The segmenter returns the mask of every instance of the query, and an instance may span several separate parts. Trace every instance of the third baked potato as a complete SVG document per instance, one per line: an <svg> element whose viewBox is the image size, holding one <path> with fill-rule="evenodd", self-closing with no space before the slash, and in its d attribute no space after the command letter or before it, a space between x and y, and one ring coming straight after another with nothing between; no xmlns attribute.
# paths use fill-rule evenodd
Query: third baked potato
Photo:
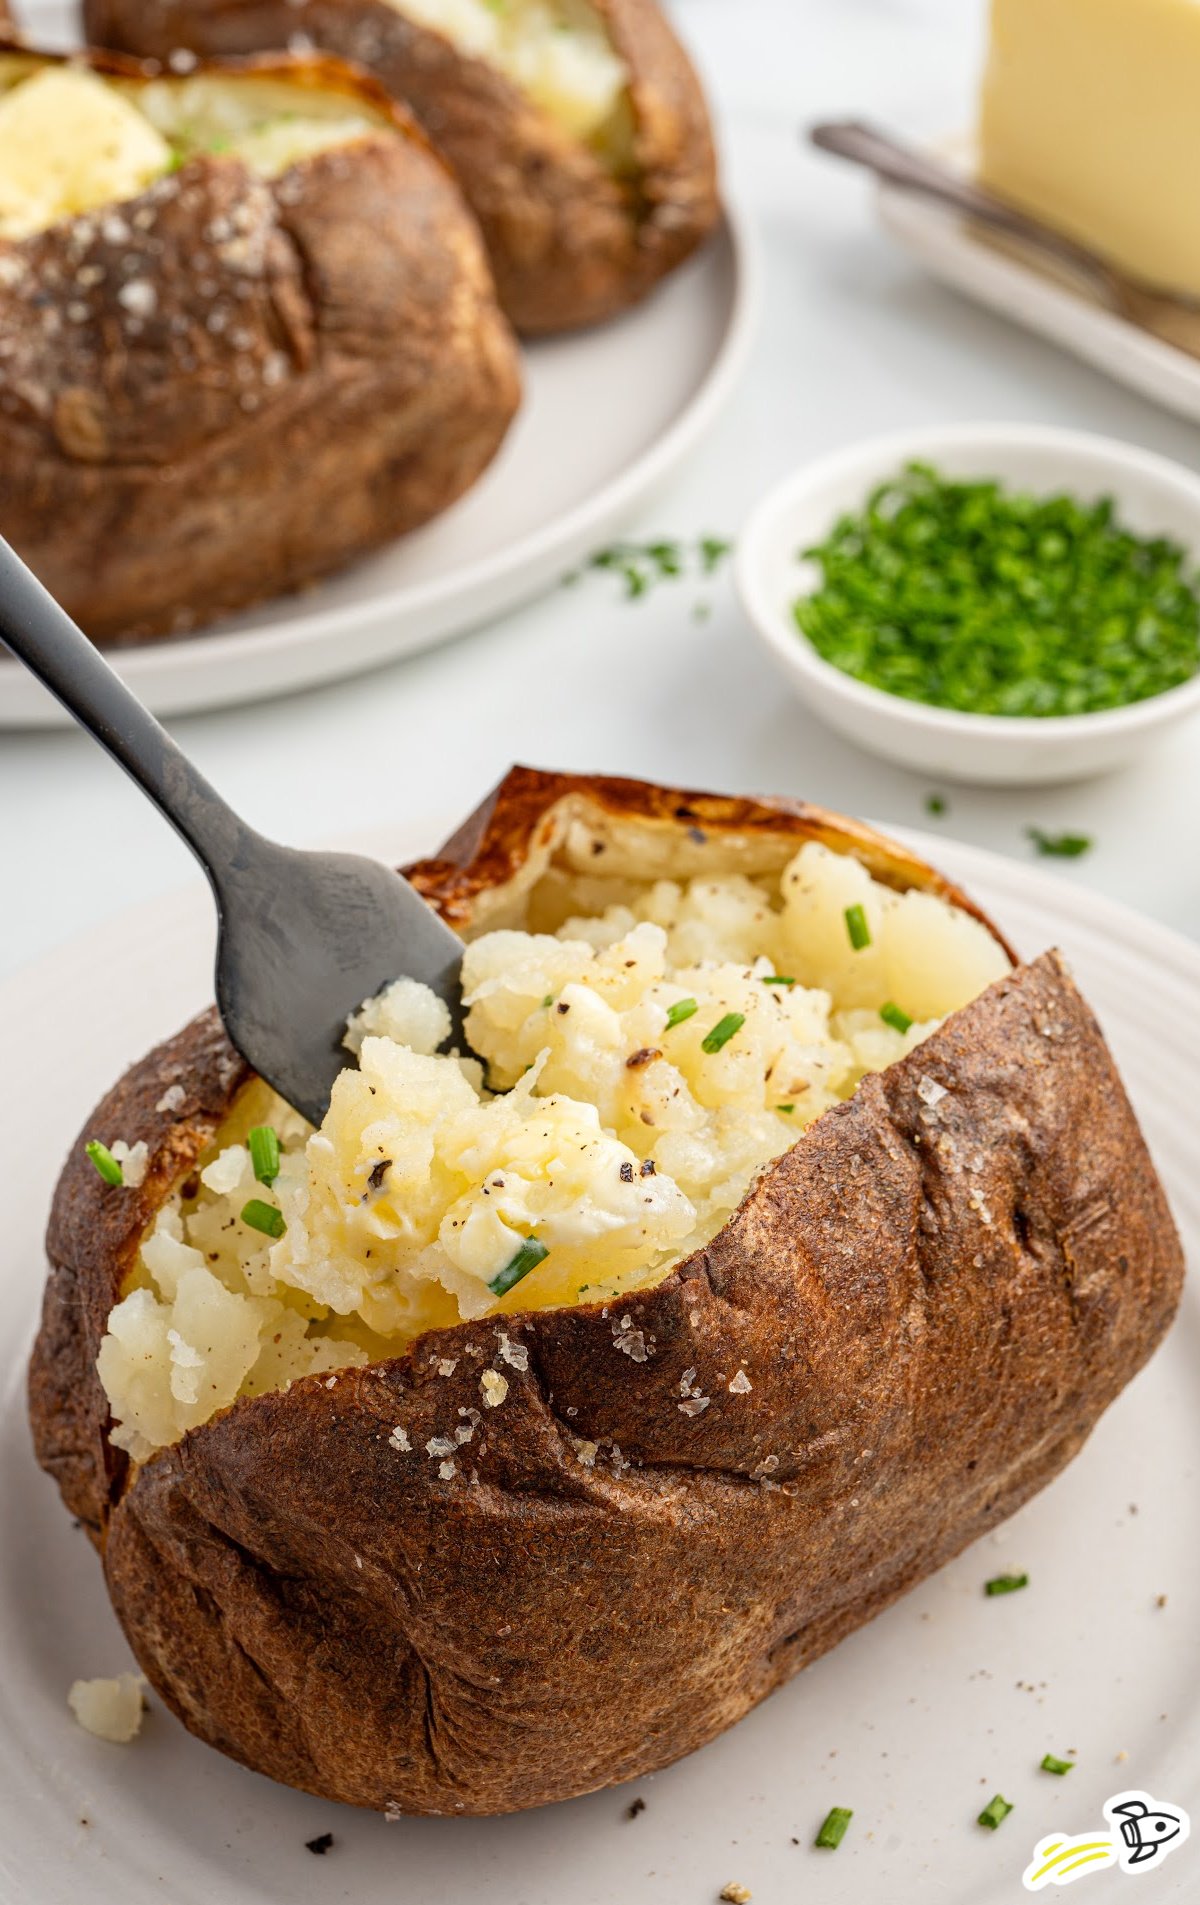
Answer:
<svg viewBox="0 0 1200 1905"><path fill-rule="evenodd" d="M1017 965L999 933L932 868L864 827L797 803L725 799L624 782L517 772L439 857L411 870L419 889L467 939L468 1037L486 1065L433 1055L449 1021L434 995L403 981L353 1025L361 1067L343 1072L317 1135L250 1076L209 1014L132 1069L85 1127L126 1159L124 1184L104 1184L78 1144L58 1188L48 1242L52 1269L30 1383L38 1455L99 1545L113 1602L150 1682L196 1734L261 1771L324 1796L389 1811L490 1813L531 1806L649 1771L700 1745L1052 1480L1163 1335L1178 1299L1183 1264L1167 1205L1100 1031L1057 955Z"/></svg>
<svg viewBox="0 0 1200 1905"><path fill-rule="evenodd" d="M191 627L302 585L430 519L479 476L499 446L520 398L515 343L496 302L479 235L452 179L415 124L380 87L333 60L277 57L160 76L109 54L76 61L15 50L0 55L0 530L85 630L99 641L135 641Z"/></svg>
<svg viewBox="0 0 1200 1905"><path fill-rule="evenodd" d="M413 111L452 165L484 233L503 306L518 329L531 334L570 329L606 318L637 301L696 247L718 217L716 167L707 109L697 76L655 0L85 0L86 33L95 43L162 60L184 48L209 56L287 45L296 34L367 69Z"/></svg>

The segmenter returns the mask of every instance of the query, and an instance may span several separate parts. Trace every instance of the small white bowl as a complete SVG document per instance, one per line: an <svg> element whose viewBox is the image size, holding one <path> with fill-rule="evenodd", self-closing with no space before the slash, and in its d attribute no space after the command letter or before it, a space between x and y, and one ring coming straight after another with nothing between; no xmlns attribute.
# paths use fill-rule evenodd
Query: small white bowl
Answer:
<svg viewBox="0 0 1200 1905"><path fill-rule="evenodd" d="M1200 709L1200 674L1177 688L1123 708L1074 716L1035 718L965 714L908 700L865 685L824 661L795 625L794 600L818 585L819 575L797 552L823 540L841 514L861 507L873 487L914 459L933 464L948 477L996 480L1041 494L1068 493L1084 503L1112 495L1122 522L1139 535L1164 535L1184 545L1200 568L1200 478L1175 462L1112 439L1062 429L999 424L929 429L876 438L807 465L770 493L756 509L740 539L736 578L743 606L766 647L811 713L865 749L928 775L985 785L1051 784L1079 780L1122 766L1153 744L1156 735Z"/></svg>

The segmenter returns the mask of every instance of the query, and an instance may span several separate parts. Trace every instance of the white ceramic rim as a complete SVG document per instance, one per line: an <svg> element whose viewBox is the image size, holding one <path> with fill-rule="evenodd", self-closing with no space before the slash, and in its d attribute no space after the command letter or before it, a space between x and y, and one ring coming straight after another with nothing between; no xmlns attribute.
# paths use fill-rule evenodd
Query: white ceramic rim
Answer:
<svg viewBox="0 0 1200 1905"><path fill-rule="evenodd" d="M1089 432L1051 426L980 423L895 432L871 438L803 466L768 493L754 511L742 535L735 571L739 594L751 622L768 647L796 671L807 674L850 706L918 731L994 741L1000 734L1017 742L1047 744L1130 735L1181 717L1200 705L1200 671L1188 681L1152 697L1115 709L1057 717L1027 717L964 713L894 695L861 682L825 661L790 617L790 604L773 602L765 589L763 556L783 517L814 493L861 468L865 474L877 464L900 466L911 459L934 460L944 448L978 448L985 459L989 442L1006 448L1054 451L1117 471L1133 471L1161 487L1170 488L1194 507L1197 521L1196 544L1200 553L1200 478L1172 459L1117 439Z"/></svg>
<svg viewBox="0 0 1200 1905"><path fill-rule="evenodd" d="M154 671L158 695L171 694L173 681L207 661L213 673L253 658L287 656L399 613L415 619L448 602L496 588L504 614L513 608L512 581L522 569L543 576L559 550L566 566L587 542L591 524L604 525L628 509L680 464L732 394L750 351L759 302L761 265L749 218L725 197L722 218L706 245L729 244L733 285L727 326L700 384L660 439L610 482L569 512L510 545L450 574L412 586L393 587L361 602L303 613L263 627L208 633L105 651L106 657L135 691L144 672ZM449 639L488 618L477 613L410 648L404 644L344 670L330 670L321 680L357 674ZM66 717L30 719L4 713L5 678L20 671L20 663L0 659L0 728L66 724ZM243 696L223 694L211 702L200 695L186 705L200 708L264 699L257 690ZM533 596L546 585L538 579L528 592Z"/></svg>

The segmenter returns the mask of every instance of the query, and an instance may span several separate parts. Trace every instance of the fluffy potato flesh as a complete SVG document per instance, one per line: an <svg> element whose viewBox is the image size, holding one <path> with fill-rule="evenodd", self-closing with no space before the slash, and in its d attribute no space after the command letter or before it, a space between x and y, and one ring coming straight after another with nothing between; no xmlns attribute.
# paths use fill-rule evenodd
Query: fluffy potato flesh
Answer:
<svg viewBox="0 0 1200 1905"><path fill-rule="evenodd" d="M136 196L197 153L226 154L240 159L262 177L273 178L308 156L368 135L381 125L341 94L321 95L280 80L203 76L183 81L163 80L140 84L110 79L81 67L50 65L34 69L16 57L0 66L0 237L19 241L58 222Z"/></svg>
<svg viewBox="0 0 1200 1905"><path fill-rule="evenodd" d="M423 987L403 979L354 1016L346 1040L361 1062L340 1075L322 1129L313 1132L262 1084L251 1088L203 1161L198 1178L162 1208L101 1345L98 1367L117 1424L112 1440L141 1460L243 1395L397 1353L420 1332L487 1315L605 1300L654 1283L721 1228L758 1173L827 1108L849 1097L865 1074L885 1069L1008 969L1007 955L980 922L940 897L885 888L856 860L809 841L775 879L727 876L615 890L582 878L531 896L529 912L550 930L491 930L468 946L463 971L469 1041L478 1060L437 1054L450 1029L445 1006ZM256 1181L251 1128L269 1125L279 1141L279 1172Z"/></svg>
<svg viewBox="0 0 1200 1905"><path fill-rule="evenodd" d="M611 44L600 17L584 0L390 0L397 10L421 25L435 30L465 54L494 66L573 138L603 144L620 114L630 74Z"/></svg>

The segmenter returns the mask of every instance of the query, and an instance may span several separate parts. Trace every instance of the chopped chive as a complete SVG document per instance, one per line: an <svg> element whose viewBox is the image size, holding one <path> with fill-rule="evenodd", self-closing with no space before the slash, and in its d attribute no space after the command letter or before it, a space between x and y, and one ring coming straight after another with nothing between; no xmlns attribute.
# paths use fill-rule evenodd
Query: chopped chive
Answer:
<svg viewBox="0 0 1200 1905"><path fill-rule="evenodd" d="M1091 836L1070 833L1050 834L1035 826L1026 827L1026 834L1040 855L1047 857L1078 858L1090 852L1094 844Z"/></svg>
<svg viewBox="0 0 1200 1905"><path fill-rule="evenodd" d="M124 1182L123 1167L108 1148L99 1141L94 1140L86 1144L86 1154L103 1181L110 1186L121 1186Z"/></svg>
<svg viewBox="0 0 1200 1905"><path fill-rule="evenodd" d="M814 1843L816 1847L826 1849L837 1849L841 1844L853 1814L852 1808L834 1807L829 1811L816 1836Z"/></svg>
<svg viewBox="0 0 1200 1905"><path fill-rule="evenodd" d="M1018 1574L1010 1573L995 1577L986 1582L984 1592L988 1597L1011 1593L1025 1588L1029 1582L1029 1573L1023 1572Z"/></svg>
<svg viewBox="0 0 1200 1905"><path fill-rule="evenodd" d="M693 998L686 998L673 1003L667 1013L666 1029L671 1029L694 1015L698 1010L698 1002Z"/></svg>
<svg viewBox="0 0 1200 1905"><path fill-rule="evenodd" d="M852 948L856 951L863 950L871 944L871 935L864 908L860 903L845 908L844 917L848 934Z"/></svg>
<svg viewBox="0 0 1200 1905"><path fill-rule="evenodd" d="M248 1134L248 1144L254 1175L257 1181L270 1186L279 1173L281 1158L279 1139L274 1127L266 1126L252 1127Z"/></svg>
<svg viewBox="0 0 1200 1905"><path fill-rule="evenodd" d="M943 796L936 793L932 793L926 797L925 806L926 813L934 817L943 817L948 811L948 804Z"/></svg>
<svg viewBox="0 0 1200 1905"><path fill-rule="evenodd" d="M495 1296L502 1297L548 1256L548 1248L535 1237L529 1237L524 1240L507 1265L489 1282L488 1287Z"/></svg>
<svg viewBox="0 0 1200 1905"><path fill-rule="evenodd" d="M712 1055L718 1052L732 1039L745 1023L745 1015L734 1012L725 1015L710 1031L702 1041L702 1050L707 1054Z"/></svg>
<svg viewBox="0 0 1200 1905"><path fill-rule="evenodd" d="M996 1794L978 1816L977 1824L994 1831L1007 1815L1014 1809L1012 1803L1007 1801L1002 1795Z"/></svg>
<svg viewBox="0 0 1200 1905"><path fill-rule="evenodd" d="M283 1236L287 1227L282 1213L277 1207L259 1199L250 1199L241 1211L241 1219L243 1223L267 1236L277 1239Z"/></svg>
<svg viewBox="0 0 1200 1905"><path fill-rule="evenodd" d="M777 1112L787 1114L793 1113L795 1108L794 1103L780 1104L776 1108Z"/></svg>
<svg viewBox="0 0 1200 1905"><path fill-rule="evenodd" d="M774 986L794 986L797 982L793 976L771 975L763 978L762 983Z"/></svg>
<svg viewBox="0 0 1200 1905"><path fill-rule="evenodd" d="M911 1027L914 1020L893 1002L889 1001L880 1008L879 1016L883 1022L901 1034L905 1034Z"/></svg>
<svg viewBox="0 0 1200 1905"><path fill-rule="evenodd" d="M541 1002L542 1009L548 1009L553 1003L553 994L547 993L543 998Z"/></svg>
<svg viewBox="0 0 1200 1905"><path fill-rule="evenodd" d="M1065 1775L1072 1769L1074 1762L1062 1759L1047 1753L1040 1763L1040 1770L1057 1775Z"/></svg>

